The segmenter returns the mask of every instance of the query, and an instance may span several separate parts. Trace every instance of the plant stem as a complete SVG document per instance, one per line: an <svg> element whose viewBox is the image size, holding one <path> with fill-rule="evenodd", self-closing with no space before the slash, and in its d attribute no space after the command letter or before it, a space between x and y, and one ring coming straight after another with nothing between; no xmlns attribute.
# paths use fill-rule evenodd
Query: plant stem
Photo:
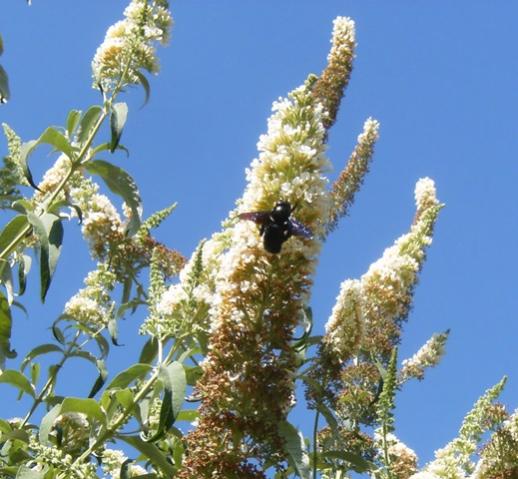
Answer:
<svg viewBox="0 0 518 479"><path fill-rule="evenodd" d="M122 424L124 423L131 412L131 408L129 408L124 410L111 426L106 428L92 444L76 459L72 465L85 461L88 457L92 453L114 435ZM148 380L138 391L133 400L133 404L138 404L148 393L154 385L159 375L161 366L166 365L173 357L178 348L181 347L181 343L184 338L179 338L171 348L163 362L157 364L157 366ZM57 479L65 479L63 475L59 475Z"/></svg>
<svg viewBox="0 0 518 479"><path fill-rule="evenodd" d="M51 388L55 381L59 372L69 357L69 355L73 349L77 344L77 340L79 337L80 333L76 331L76 335L74 339L69 345L67 349L63 354L62 358L54 370L50 375L38 396L35 399L33 404L23 420L21 426L22 429L26 424L39 405L43 402L48 391Z"/></svg>
<svg viewBox="0 0 518 479"><path fill-rule="evenodd" d="M105 107L87 140L84 144L79 153L77 160L77 164L82 164L83 160L95 137L101 125L108 115L108 111ZM50 196L45 201L42 206L42 210L38 216L40 217L44 215L53 202L61 192L75 170L73 165ZM0 253L0 260L6 260L7 258L30 231L32 226L28 223L20 232Z"/></svg>
<svg viewBox="0 0 518 479"><path fill-rule="evenodd" d="M316 410L313 431L313 479L317 479L317 458L318 446L317 441L318 425L320 413L318 410Z"/></svg>

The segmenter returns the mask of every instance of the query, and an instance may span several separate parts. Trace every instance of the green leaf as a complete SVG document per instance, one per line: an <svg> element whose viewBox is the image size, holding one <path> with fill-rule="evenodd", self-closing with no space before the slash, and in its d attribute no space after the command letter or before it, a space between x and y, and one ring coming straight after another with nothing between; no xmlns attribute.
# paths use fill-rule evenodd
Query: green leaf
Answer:
<svg viewBox="0 0 518 479"><path fill-rule="evenodd" d="M150 85L147 79L143 73L137 70L136 74L137 78L138 78L139 82L143 87L145 95L144 103L143 103L142 107L146 105L148 103L150 96Z"/></svg>
<svg viewBox="0 0 518 479"><path fill-rule="evenodd" d="M98 359L91 353L89 351L83 350L77 350L68 354L68 357L79 357L85 359L97 367L97 363Z"/></svg>
<svg viewBox="0 0 518 479"><path fill-rule="evenodd" d="M338 423L333 413L328 407L328 406L321 402L316 405L317 412L318 411L323 415L326 420L327 423L333 432L336 432L338 429Z"/></svg>
<svg viewBox="0 0 518 479"><path fill-rule="evenodd" d="M81 120L78 132L77 139L80 144L83 144L88 138L95 125L99 119L102 113L102 106L94 105L89 108L83 116Z"/></svg>
<svg viewBox="0 0 518 479"><path fill-rule="evenodd" d="M121 345L118 341L118 328L117 317L113 316L109 318L107 328L108 326L108 332L113 345L117 346L121 346Z"/></svg>
<svg viewBox="0 0 518 479"><path fill-rule="evenodd" d="M117 375L115 377L109 384L106 389L108 390L113 389L121 389L125 388L131 384L132 382L145 376L152 368L149 364L142 364L138 363L131 366Z"/></svg>
<svg viewBox="0 0 518 479"><path fill-rule="evenodd" d="M14 370L5 370L0 376L0 383L5 383L14 386L20 390L33 397L35 397L35 392L33 387L30 382L23 374L18 371Z"/></svg>
<svg viewBox="0 0 518 479"><path fill-rule="evenodd" d="M111 135L110 150L112 154L117 147L119 143L122 132L127 119L128 109L127 104L123 102L119 102L114 104L112 108L112 112L110 120L111 131Z"/></svg>
<svg viewBox="0 0 518 479"><path fill-rule="evenodd" d="M184 410L180 411L177 417L177 421L183 421L192 422L196 420L199 416L199 414L198 410L194 409L189 409L191 410Z"/></svg>
<svg viewBox="0 0 518 479"><path fill-rule="evenodd" d="M32 261L31 257L25 254L23 254L19 260L18 265L19 296L23 295L26 289L26 280L31 267Z"/></svg>
<svg viewBox="0 0 518 479"><path fill-rule="evenodd" d="M291 461L297 472L302 479L311 479L311 474L309 464L309 457L306 449L303 435L300 431L287 421L279 423L279 434L285 441L285 449Z"/></svg>
<svg viewBox="0 0 518 479"><path fill-rule="evenodd" d="M23 372L27 365L35 358L42 355L52 352L59 352L63 353L63 349L54 344L49 343L43 344L35 347L28 353L27 353L20 366L20 370Z"/></svg>
<svg viewBox="0 0 518 479"><path fill-rule="evenodd" d="M40 243L40 268L41 298L42 302L44 301L54 273L60 253L63 236L63 228L61 220L58 216L51 213L47 213L40 217L32 213L28 213L27 217L29 221L34 227L34 231Z"/></svg>
<svg viewBox="0 0 518 479"><path fill-rule="evenodd" d="M45 445L50 446L51 442L48 438L49 434L53 428L55 420L61 413L61 404L57 404L44 416L40 424L38 435L40 442Z"/></svg>
<svg viewBox="0 0 518 479"><path fill-rule="evenodd" d="M100 352L101 356L102 359L106 358L108 355L110 347L108 341L101 335L97 335L93 338L96 342Z"/></svg>
<svg viewBox="0 0 518 479"><path fill-rule="evenodd" d="M3 42L2 36L0 34L0 55L2 55L4 51Z"/></svg>
<svg viewBox="0 0 518 479"><path fill-rule="evenodd" d="M152 362L156 358L158 351L158 341L156 338L152 337L145 343L143 347L139 358L139 362L148 364Z"/></svg>
<svg viewBox="0 0 518 479"><path fill-rule="evenodd" d="M115 392L115 396L118 402L127 410L129 410L134 404L134 397L133 393L130 389L126 388L122 389Z"/></svg>
<svg viewBox="0 0 518 479"><path fill-rule="evenodd" d="M77 205L72 203L71 199L69 194L66 194L67 198L65 199L54 202L47 210L49 212L59 216L61 212L62 208L67 207L74 209L78 217L79 224L81 224L83 220L83 216L81 208Z"/></svg>
<svg viewBox="0 0 518 479"><path fill-rule="evenodd" d="M37 190L39 190L38 186L35 183L28 165L28 159L33 150L35 149L38 144L38 140L30 140L30 141L22 143L20 150L20 158L19 160L25 177L31 186Z"/></svg>
<svg viewBox="0 0 518 479"><path fill-rule="evenodd" d="M0 65L0 103L6 103L10 98L10 94L8 77L6 72L4 68Z"/></svg>
<svg viewBox="0 0 518 479"><path fill-rule="evenodd" d="M106 142L99 145L92 150L92 158L96 158L94 157L99 153L103 151L109 151L111 147L110 143ZM117 147L117 149L121 150L125 152L127 157L129 157L129 150L121 144L119 143Z"/></svg>
<svg viewBox="0 0 518 479"><path fill-rule="evenodd" d="M188 385L193 386L195 385L202 375L203 373L201 366L194 366L192 367L185 367L187 383Z"/></svg>
<svg viewBox="0 0 518 479"><path fill-rule="evenodd" d="M158 428L155 434L146 440L149 442L154 442L163 436L171 427L180 411L180 408L183 403L184 399L187 382L184 367L178 362L174 362L165 367L162 366L159 371L159 378L161 379L164 389L164 393L160 411Z"/></svg>
<svg viewBox="0 0 518 479"><path fill-rule="evenodd" d="M350 452L344 451L327 451L322 453L322 457L329 459L339 459L347 462L355 472L362 473L372 470L377 466L371 462L366 460L362 457L356 454Z"/></svg>
<svg viewBox="0 0 518 479"><path fill-rule="evenodd" d="M72 162L75 158L75 151L68 139L60 132L56 128L52 127L48 127L38 139L38 144L48 144L52 146L57 150L62 152L68 156Z"/></svg>
<svg viewBox="0 0 518 479"><path fill-rule="evenodd" d="M178 414L184 401L187 383L185 370L182 364L176 361L170 364L166 367L160 367L159 376L163 383L166 391L170 391L172 396L171 401L172 411L175 418Z"/></svg>
<svg viewBox="0 0 518 479"><path fill-rule="evenodd" d="M17 354L13 349L11 351L10 342L12 323L11 311L6 297L0 291L0 369L4 368L6 358L15 358Z"/></svg>
<svg viewBox="0 0 518 479"><path fill-rule="evenodd" d="M9 246L16 236L20 234L28 224L27 219L25 215L18 215L9 221L2 231L0 233L0 251L4 251Z"/></svg>
<svg viewBox="0 0 518 479"><path fill-rule="evenodd" d="M69 139L70 138L71 138L80 121L82 112L79 110L71 110L68 115L67 117L66 126Z"/></svg>
<svg viewBox="0 0 518 479"><path fill-rule="evenodd" d="M84 166L89 173L98 175L103 179L110 190L114 193L121 196L131 210L132 215L128 229L129 233L133 234L137 231L140 224L140 218L141 200L136 183L130 175L123 169L103 160L92 160Z"/></svg>
<svg viewBox="0 0 518 479"><path fill-rule="evenodd" d="M60 318L57 319L59 320L54 321L54 322L51 327L52 332L54 337L59 343L64 345L66 343L66 339L63 333L59 327L58 328L57 324L60 320Z"/></svg>
<svg viewBox="0 0 518 479"><path fill-rule="evenodd" d="M11 206L12 209L22 214L22 215L26 215L27 212L35 210L34 209L34 205L28 200L24 198L20 198L12 203Z"/></svg>
<svg viewBox="0 0 518 479"><path fill-rule="evenodd" d="M165 390L164 395L162 399L161 407L159 417L159 422L157 430L155 434L151 437L146 440L149 442L155 442L164 436L166 432L170 429L175 419L173 412L172 401L172 392L169 390Z"/></svg>
<svg viewBox="0 0 518 479"><path fill-rule="evenodd" d="M96 361L96 365L99 372L99 374L88 395L88 398L93 398L98 391L102 388L106 381L108 374L104 361L100 359Z"/></svg>
<svg viewBox="0 0 518 479"><path fill-rule="evenodd" d="M154 466L162 472L165 477L173 477L176 471L174 467L169 463L165 455L154 445L143 440L136 436L117 435L118 439L125 442L133 447L143 454Z"/></svg>
<svg viewBox="0 0 518 479"><path fill-rule="evenodd" d="M35 362L31 364L30 375L31 380L31 384L36 388L36 386L40 377L41 367L39 363Z"/></svg>
<svg viewBox="0 0 518 479"><path fill-rule="evenodd" d="M10 306L13 304L14 298L14 291L12 270L10 264L4 260L0 260L0 283L4 285L7 295L8 302Z"/></svg>
<svg viewBox="0 0 518 479"><path fill-rule="evenodd" d="M0 432L3 433L9 433L12 431L12 427L7 420L0 419Z"/></svg>
<svg viewBox="0 0 518 479"><path fill-rule="evenodd" d="M94 399L88 398L89 399L81 398L68 397L63 400L61 407L61 413L63 414L69 412L76 412L85 414L88 417L96 420L102 424L105 424L106 420L105 415L100 406Z"/></svg>

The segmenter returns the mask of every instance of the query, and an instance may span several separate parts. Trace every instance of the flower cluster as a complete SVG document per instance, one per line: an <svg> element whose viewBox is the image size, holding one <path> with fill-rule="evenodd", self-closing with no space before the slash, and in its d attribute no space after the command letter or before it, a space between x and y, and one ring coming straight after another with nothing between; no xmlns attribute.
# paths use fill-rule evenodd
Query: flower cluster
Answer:
<svg viewBox="0 0 518 479"><path fill-rule="evenodd" d="M483 448L481 452L481 457L472 475L472 479L512 478L518 477L518 409L510 416L503 410L504 419L488 442Z"/></svg>
<svg viewBox="0 0 518 479"><path fill-rule="evenodd" d="M425 257L424 249L431 243L431 235L438 212L441 207L435 196L435 189L432 181L427 178L418 181L416 188L417 215L409 233L399 238L394 245L387 249L379 260L372 264L360 280L342 282L341 290L331 316L326 326L325 345L339 356L342 361L354 354L358 340L355 336L362 335L360 349L363 353L376 354L388 359L394 345L398 343L401 322L406 316L411 303L413 289L418 279L418 273ZM355 332L351 334L351 328L356 328ZM353 343L352 349L348 342Z"/></svg>
<svg viewBox="0 0 518 479"><path fill-rule="evenodd" d="M34 459L30 460L27 465L33 472L40 472L47 468L52 468L57 477L57 473L61 473L62 477L66 477L72 479L98 479L94 464L85 462L79 464L75 462L72 455L67 453L63 450L56 447L43 445L33 436L30 437L29 445L34 454Z"/></svg>
<svg viewBox="0 0 518 479"><path fill-rule="evenodd" d="M21 140L11 128L3 122L2 126L7 140L9 154L3 158L4 165L0 170L0 192L2 199L0 202L2 209L10 208L12 201L20 197L19 185L29 185L24 175L20 159L21 144Z"/></svg>
<svg viewBox="0 0 518 479"><path fill-rule="evenodd" d="M166 289L162 281L150 280L153 292L149 299L150 313L140 329L141 334L149 334L156 337L169 336L177 337L187 333L208 332L208 314L212 296L207 274L208 270L205 267L206 242L202 242L197 249L191 260L184 266L179 275L179 282Z"/></svg>
<svg viewBox="0 0 518 479"><path fill-rule="evenodd" d="M437 200L433 181L427 177L418 181L416 185L416 200L417 212L415 220L409 232L398 239L393 246L387 248L380 259L371 265L361 279L362 287L362 309L365 322L365 333L361 349L385 357L389 356L393 347L399 340L401 323L407 316L411 303L413 291L418 279L418 273L425 258L425 248L431 244L433 227L439 211L442 207Z"/></svg>
<svg viewBox="0 0 518 479"><path fill-rule="evenodd" d="M326 67L320 76L312 92L324 106L326 114L323 120L324 127L328 129L335 121L344 89L348 84L352 70L352 65L356 45L355 40L355 24L353 20L347 17L337 17L333 23L333 30L331 40L332 45L328 55Z"/></svg>
<svg viewBox="0 0 518 479"><path fill-rule="evenodd" d="M369 117L364 124L363 131L358 137L356 145L345 167L341 172L333 185L332 192L332 208L329 221L327 227L328 233L337 226L339 218L347 213L354 200L355 195L361 186L364 178L368 171L370 162L373 156L375 144L379 137L379 122Z"/></svg>
<svg viewBox="0 0 518 479"><path fill-rule="evenodd" d="M113 314L115 304L112 300L110 294L115 285L116 277L110 270L106 263L99 263L97 269L89 273L84 281L86 287L82 289L67 302L64 309L64 314L69 317L94 329L97 329L107 325Z"/></svg>
<svg viewBox="0 0 518 479"><path fill-rule="evenodd" d="M435 452L435 459L426 466L424 471L431 474L440 479L461 479L473 473L475 465L472 461L472 456L476 451L481 438L484 432L488 430L493 424L488 424L488 418L493 408L493 403L502 391L507 378L503 378L500 382L485 392L485 394L476 402L471 411L467 414L459 431L459 436L452 441L443 448Z"/></svg>
<svg viewBox="0 0 518 479"><path fill-rule="evenodd" d="M360 304L361 284L359 280L352 280L348 279L341 284L340 291L330 317L325 327L326 333L323 340L329 351L332 355L336 356L339 361L344 362L357 353L360 343L362 337L363 323L361 316Z"/></svg>
<svg viewBox="0 0 518 479"><path fill-rule="evenodd" d="M424 372L426 368L433 367L439 363L445 352L445 345L450 331L439 334L435 334L410 358L403 361L398 380L399 384L401 384L411 378L415 378L421 381L424 377Z"/></svg>
<svg viewBox="0 0 518 479"><path fill-rule="evenodd" d="M71 176L67 184L67 191L60 194L60 198L64 199L68 196L71 202L82 211L82 231L89 244L95 258L100 259L105 257L111 244L121 241L124 236L125 226L118 212L107 196L99 193L99 185L87 178L79 171L75 171ZM69 158L63 154L58 157L55 163L44 175L42 180L38 186L39 190L35 192L33 199L34 204L40 204L55 191L57 187L70 171L71 165ZM71 216L77 215L76 211L72 208Z"/></svg>
<svg viewBox="0 0 518 479"><path fill-rule="evenodd" d="M118 22L109 28L104 41L99 47L92 62L94 88L100 87L105 91L126 85L139 83L141 79L141 68L155 74L159 70L153 42L160 42L164 45L168 41L172 24L172 19L168 9L168 2L164 0L132 0L124 12L125 19Z"/></svg>
<svg viewBox="0 0 518 479"><path fill-rule="evenodd" d="M278 422L285 417L293 402L293 373L296 367L296 357L289 344L301 310L308 296L316 255L321 245L316 236L321 234L329 211L327 180L322 174L329 166L324 154L323 110L310 91L314 82L310 81L285 98L274 103L273 114L268 123L268 133L260 138L258 145L260 154L247 171L248 186L239 204L239 211L269 210L281 199L298 206L296 214L298 219L312 229L315 234L313 239L293 237L284 244L280 255L272 255L264 250L256 225L251 222L239 221L230 226L227 233L230 238L228 250L221 252L210 313L211 342L208 356L203 365L204 374L197 386L204 398L197 429L187 436L190 453L179 476L183 478L206 477L236 477L249 478L264 477L262 472L245 459L254 455L259 466L265 461L282 458L282 441L278 433ZM239 430L240 440L232 435Z"/></svg>
<svg viewBox="0 0 518 479"><path fill-rule="evenodd" d="M391 474L398 479L408 479L416 473L417 467L417 457L416 453L402 442L393 434L389 433L385 438ZM378 447L378 455L381 456L384 454L383 449L383 440L378 430L375 434L375 442Z"/></svg>
<svg viewBox="0 0 518 479"><path fill-rule="evenodd" d="M127 458L121 450L107 449L109 448L103 450L101 458L102 469L105 474L109 474L110 479L121 479L122 475L122 469L126 467L126 473L123 477L130 478L138 477L149 473L142 466L129 463Z"/></svg>
<svg viewBox="0 0 518 479"><path fill-rule="evenodd" d="M81 413L66 413L59 416L54 423L53 428L58 429L61 437L60 444L64 452L76 456L85 450L89 446L90 425L85 414Z"/></svg>

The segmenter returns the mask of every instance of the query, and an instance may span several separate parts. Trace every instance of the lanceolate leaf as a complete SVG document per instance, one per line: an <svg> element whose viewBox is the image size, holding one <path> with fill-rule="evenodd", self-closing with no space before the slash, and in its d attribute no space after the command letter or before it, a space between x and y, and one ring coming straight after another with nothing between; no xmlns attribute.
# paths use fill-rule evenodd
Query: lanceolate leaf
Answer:
<svg viewBox="0 0 518 479"><path fill-rule="evenodd" d="M109 151L111 148L111 143L103 143L92 149L92 158L93 158L99 153L103 151ZM119 143L117 147L117 149L121 150L125 152L127 157L129 157L129 150L125 147Z"/></svg>
<svg viewBox="0 0 518 479"><path fill-rule="evenodd" d="M10 343L12 320L10 308L6 297L0 292L0 369L4 368L6 358L12 358L16 357L16 351L11 350Z"/></svg>
<svg viewBox="0 0 518 479"><path fill-rule="evenodd" d="M309 479L311 478L309 463L309 457L305 447L304 438L301 432L299 431L292 425L286 421L279 424L279 431L280 435L285 441L285 448L295 468L302 479Z"/></svg>
<svg viewBox="0 0 518 479"><path fill-rule="evenodd" d="M184 401L187 383L185 370L182 364L176 361L160 369L159 376L163 383L166 392L170 391L172 396L171 400L172 412L175 419L181 409L181 407Z"/></svg>
<svg viewBox="0 0 518 479"><path fill-rule="evenodd" d="M54 273L60 253L63 236L63 228L61 220L58 216L51 213L47 213L40 217L31 213L27 213L28 220L33 225L35 234L38 238L40 245L40 267L41 299L44 301Z"/></svg>
<svg viewBox="0 0 518 479"><path fill-rule="evenodd" d="M51 443L48 439L49 434L53 427L54 423L56 419L61 413L61 403L53 407L43 418L41 422L38 435L39 435L39 439L42 444L47 445L51 445Z"/></svg>
<svg viewBox="0 0 518 479"><path fill-rule="evenodd" d="M98 391L102 388L105 383L108 373L105 364L103 360L97 360L96 365L99 372L99 375L93 385L88 395L88 398L93 398Z"/></svg>
<svg viewBox="0 0 518 479"><path fill-rule="evenodd" d="M110 121L111 131L111 135L110 150L112 154L118 146L127 117L128 109L126 103L121 102L119 103L115 103L112 108L112 112Z"/></svg>
<svg viewBox="0 0 518 479"><path fill-rule="evenodd" d="M154 360L157 355L158 351L158 339L151 337L145 344L142 349L139 359L139 363L150 363Z"/></svg>
<svg viewBox="0 0 518 479"><path fill-rule="evenodd" d="M39 140L30 140L30 141L23 143L20 148L20 162L25 177L29 183L33 188L38 189L38 188L33 179L32 174L29 168L28 163L28 158L29 156L37 145Z"/></svg>
<svg viewBox="0 0 518 479"><path fill-rule="evenodd" d="M118 341L118 329L117 318L113 316L108 320L108 331L113 345L117 346L121 346L120 345Z"/></svg>
<svg viewBox="0 0 518 479"><path fill-rule="evenodd" d="M90 418L96 420L102 424L104 424L106 420L105 415L102 410L99 404L94 399L88 398L89 399L69 397L63 400L61 407L61 413L63 414L67 412L75 412L82 413L86 415Z"/></svg>
<svg viewBox="0 0 518 479"><path fill-rule="evenodd" d="M327 451L322 453L323 457L331 459L339 459L345 461L350 464L351 468L356 472L361 473L374 469L376 465L366 460L362 457L353 453L345 451Z"/></svg>
<svg viewBox="0 0 518 479"><path fill-rule="evenodd" d="M139 379L143 377L151 370L151 366L148 364L142 364L138 363L131 366L127 369L118 374L110 383L107 387L107 390L112 389L121 389L125 388L131 384L134 380Z"/></svg>
<svg viewBox="0 0 518 479"><path fill-rule="evenodd" d="M144 74L141 72L137 71L136 74L138 79L144 90L145 96L144 104L141 106L145 106L148 102L150 97L150 86L148 81Z"/></svg>
<svg viewBox="0 0 518 479"><path fill-rule="evenodd" d="M67 132L70 139L75 130L79 124L79 123L81 116L81 111L77 110L71 110L68 115L66 124Z"/></svg>
<svg viewBox="0 0 518 479"><path fill-rule="evenodd" d="M4 68L0 65L0 103L6 103L10 98L10 94L8 78L7 74Z"/></svg>
<svg viewBox="0 0 518 479"><path fill-rule="evenodd" d="M32 258L24 253L19 261L18 270L19 292L20 296L24 294L26 287L26 279L31 267L32 262Z"/></svg>
<svg viewBox="0 0 518 479"><path fill-rule="evenodd" d="M168 461L162 452L154 445L143 440L136 436L131 436L121 435L116 437L125 442L133 447L143 454L145 457L149 459L151 463L163 473L164 477L173 477L175 473L175 469Z"/></svg>
<svg viewBox="0 0 518 479"><path fill-rule="evenodd" d="M23 374L18 371L14 370L7 370L0 374L0 383L6 383L11 385L26 393L34 398L35 394L34 389L30 382Z"/></svg>
<svg viewBox="0 0 518 479"><path fill-rule="evenodd" d="M8 302L10 306L13 304L14 298L14 291L12 270L10 264L4 260L0 262L0 281L5 288L7 295Z"/></svg>
<svg viewBox="0 0 518 479"><path fill-rule="evenodd" d="M48 144L54 147L55 149L64 153L72 160L75 158L75 152L71 144L67 138L59 131L53 127L48 127L43 133L38 140L38 144Z"/></svg>
<svg viewBox="0 0 518 479"><path fill-rule="evenodd" d="M32 349L25 357L22 362L19 369L23 372L27 365L34 359L39 356L53 352L63 352L62 348L52 343L42 344Z"/></svg>
<svg viewBox="0 0 518 479"><path fill-rule="evenodd" d="M0 252L3 252L12 242L24 229L28 223L26 216L22 215L19 215L10 220L4 228L0 233Z"/></svg>
<svg viewBox="0 0 518 479"><path fill-rule="evenodd" d="M132 214L132 218L128 229L131 235L136 232L140 224L140 214L141 200L136 183L133 179L126 171L121 168L103 160L94 160L87 163L85 167L89 173L98 175L103 179L110 190L114 193L122 197L131 210Z"/></svg>
<svg viewBox="0 0 518 479"><path fill-rule="evenodd" d="M78 142L81 144L85 142L89 136L92 130L99 119L101 115L102 111L102 106L95 105L90 107L83 116L81 120L78 132Z"/></svg>

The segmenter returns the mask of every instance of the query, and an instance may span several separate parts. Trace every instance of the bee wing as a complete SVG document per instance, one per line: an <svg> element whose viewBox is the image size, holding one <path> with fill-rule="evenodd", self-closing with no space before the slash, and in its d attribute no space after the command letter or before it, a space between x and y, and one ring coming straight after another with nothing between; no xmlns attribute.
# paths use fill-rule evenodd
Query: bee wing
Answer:
<svg viewBox="0 0 518 479"><path fill-rule="evenodd" d="M257 224L262 225L266 224L269 218L270 212L268 211L259 211L255 212L247 212L239 214L237 218L242 219L253 221Z"/></svg>
<svg viewBox="0 0 518 479"><path fill-rule="evenodd" d="M300 236L307 238L311 238L313 235L312 231L306 226L299 222L293 219L290 219L291 228L291 232L293 235Z"/></svg>

